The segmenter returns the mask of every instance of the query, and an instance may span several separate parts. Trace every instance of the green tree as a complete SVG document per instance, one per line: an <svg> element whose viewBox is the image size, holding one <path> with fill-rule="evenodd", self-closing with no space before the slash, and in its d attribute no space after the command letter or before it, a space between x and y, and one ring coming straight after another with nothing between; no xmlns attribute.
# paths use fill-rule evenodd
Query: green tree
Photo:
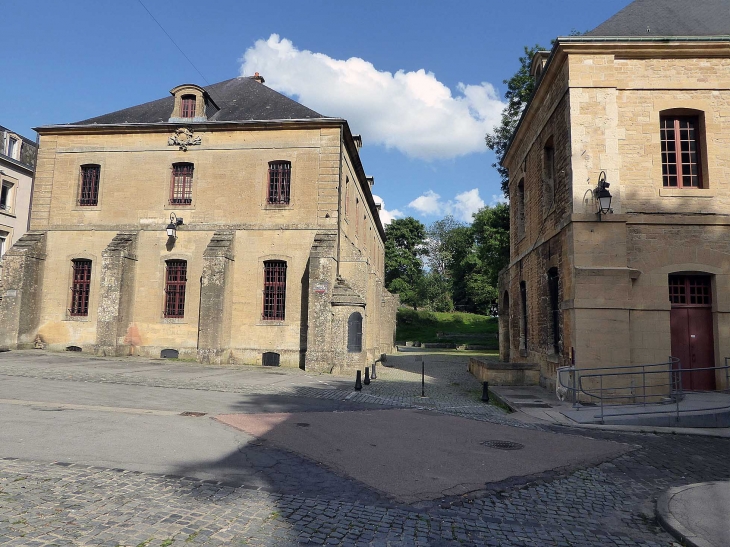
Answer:
<svg viewBox="0 0 730 547"><path fill-rule="evenodd" d="M487 206L475 213L472 228L475 240L476 252L482 264L482 271L489 285L497 288L499 272L508 265L510 256L510 219L509 204L499 204L493 207Z"/></svg>
<svg viewBox="0 0 730 547"><path fill-rule="evenodd" d="M423 264L421 259L426 253L426 230L423 224L412 217L407 217L402 219L394 219L385 229L385 278L386 288L390 291L399 294L403 303L417 308L421 304L422 292L420 288L423 277Z"/></svg>
<svg viewBox="0 0 730 547"><path fill-rule="evenodd" d="M486 144L496 155L496 161L492 166L496 168L501 177L501 187L504 195L508 196L509 173L507 169L500 165L524 109L534 90L535 83L530 74L530 63L535 53L544 49L538 45L531 47L524 46L524 56L519 57L520 69L509 79L503 81L507 86L505 97L508 105L503 109L500 126L495 127L493 132L486 135Z"/></svg>

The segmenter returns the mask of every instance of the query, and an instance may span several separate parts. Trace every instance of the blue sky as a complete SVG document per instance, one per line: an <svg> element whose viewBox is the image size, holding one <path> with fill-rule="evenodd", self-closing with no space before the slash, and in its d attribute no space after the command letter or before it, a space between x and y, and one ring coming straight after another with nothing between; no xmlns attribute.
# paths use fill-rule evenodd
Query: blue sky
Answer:
<svg viewBox="0 0 730 547"><path fill-rule="evenodd" d="M477 1L378 1L356 2L303 0L255 2L228 0L142 0L150 11L173 37L210 84L257 70L267 79L265 83L325 115L347 117L354 133L362 133L364 144L361 153L366 172L375 177L374 193L383 199L386 210L398 215L412 215L427 224L449 213L466 220L480 203L491 204L501 195L493 157L483 144L483 132L497 119L505 89L502 81L514 74L523 46L538 43L548 47L553 37L592 29L631 2L627 0ZM178 83L206 83L136 0L39 0L31 2L5 2L3 8L0 102L0 124L35 139L32 126L72 122L163 97Z"/></svg>

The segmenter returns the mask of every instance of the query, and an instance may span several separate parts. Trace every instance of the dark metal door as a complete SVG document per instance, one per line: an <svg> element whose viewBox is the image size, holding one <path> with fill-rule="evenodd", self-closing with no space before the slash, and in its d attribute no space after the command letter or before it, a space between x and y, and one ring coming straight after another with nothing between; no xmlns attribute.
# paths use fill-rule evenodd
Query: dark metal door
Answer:
<svg viewBox="0 0 730 547"><path fill-rule="evenodd" d="M670 298L672 305L670 315L672 356L680 358L682 368L686 370L682 375L682 387L686 390L715 390L715 374L713 370L702 370L694 371L685 369L701 369L715 366L712 310L711 305L711 285L709 276L678 276L669 276Z"/></svg>

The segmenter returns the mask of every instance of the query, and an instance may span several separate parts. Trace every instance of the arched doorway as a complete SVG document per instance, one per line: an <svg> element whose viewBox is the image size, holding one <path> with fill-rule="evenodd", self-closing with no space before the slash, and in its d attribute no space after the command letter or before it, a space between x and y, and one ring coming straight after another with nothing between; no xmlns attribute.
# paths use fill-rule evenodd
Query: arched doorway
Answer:
<svg viewBox="0 0 730 547"><path fill-rule="evenodd" d="M694 371L690 369L704 369L715 366L712 306L711 276L696 274L671 274L668 280L671 309L670 315L672 356L679 358L682 368L686 371L682 373L682 389L699 391L715 390L715 370L700 370Z"/></svg>

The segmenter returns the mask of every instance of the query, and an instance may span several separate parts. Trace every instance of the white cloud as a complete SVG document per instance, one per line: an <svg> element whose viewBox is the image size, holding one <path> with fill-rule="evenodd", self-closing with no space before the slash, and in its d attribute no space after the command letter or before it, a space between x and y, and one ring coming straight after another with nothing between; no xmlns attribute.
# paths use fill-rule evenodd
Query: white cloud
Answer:
<svg viewBox="0 0 730 547"><path fill-rule="evenodd" d="M380 219L383 226L391 223L394 219L403 217L406 215L398 209L391 210L389 211L385 209L385 205L383 199L377 195L373 195L373 198L376 204L380 204L381 208L379 212Z"/></svg>
<svg viewBox="0 0 730 547"><path fill-rule="evenodd" d="M456 219L471 223L473 214L486 205L479 194L479 190L475 188L471 190L460 193L455 196L453 200L443 201L440 195L430 190L409 203L408 207L414 209L427 216L440 216L453 215Z"/></svg>
<svg viewBox="0 0 730 547"><path fill-rule="evenodd" d="M273 34L266 40L258 40L242 56L241 75L249 75L259 71L266 79L266 85L285 94L296 97L305 105L325 115L347 119L354 133L362 133L365 144L374 143L397 149L412 157L424 159L452 158L470 153L486 151L484 135L499 123L503 104L493 86L486 82L476 85L458 84L456 95L432 73L424 70L391 72L377 70L371 63L356 57L345 60L334 59L324 54L297 49L291 41Z"/></svg>
<svg viewBox="0 0 730 547"><path fill-rule="evenodd" d="M494 194L493 193L492 198L490 205L494 206L498 204L509 204L509 199L507 198L502 194L498 195Z"/></svg>

